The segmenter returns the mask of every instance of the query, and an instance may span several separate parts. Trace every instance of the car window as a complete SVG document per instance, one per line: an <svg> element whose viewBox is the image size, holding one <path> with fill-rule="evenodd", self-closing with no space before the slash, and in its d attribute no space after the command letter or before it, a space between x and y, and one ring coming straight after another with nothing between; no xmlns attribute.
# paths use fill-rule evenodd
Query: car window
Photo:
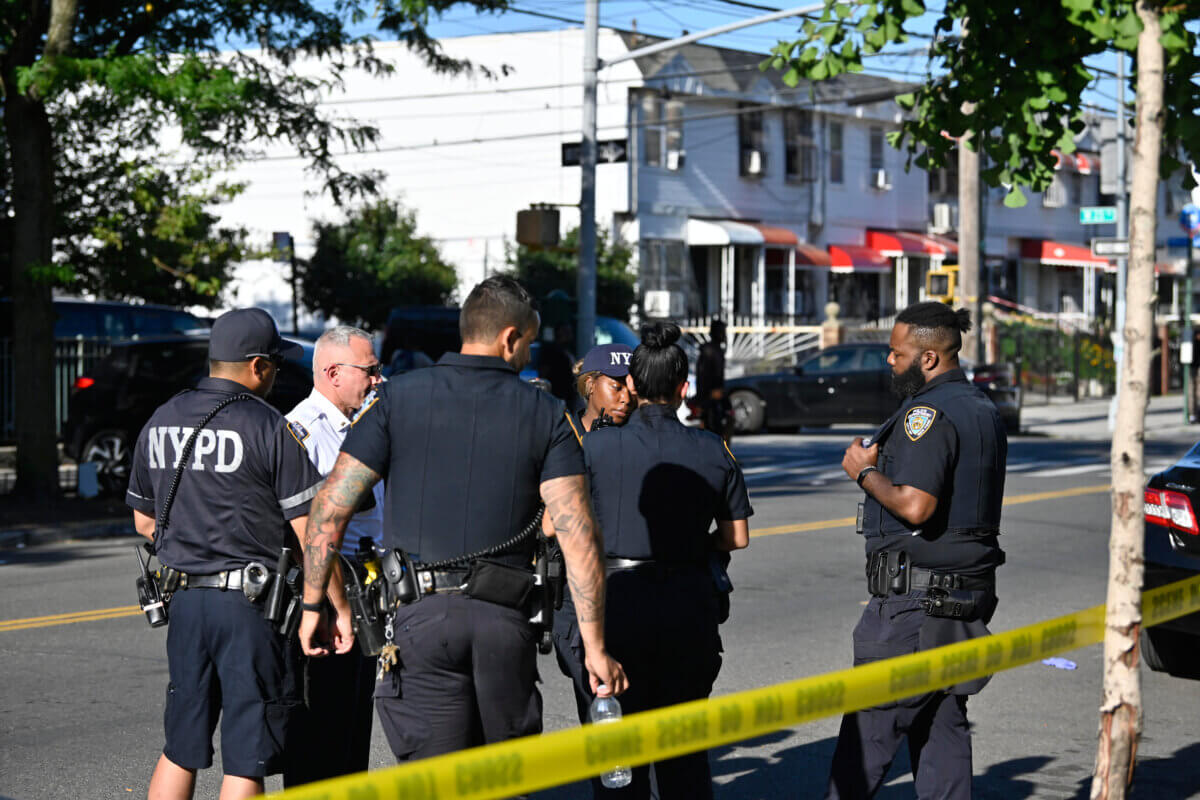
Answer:
<svg viewBox="0 0 1200 800"><path fill-rule="evenodd" d="M187 388L206 372L207 352L207 343L180 342L182 343L155 343L133 348L133 375L140 380L160 382L177 385L180 389Z"/></svg>
<svg viewBox="0 0 1200 800"><path fill-rule="evenodd" d="M883 369L887 367L887 359L888 351L875 348L870 348L862 351L858 369L862 371L875 371Z"/></svg>
<svg viewBox="0 0 1200 800"><path fill-rule="evenodd" d="M80 336L87 338L93 338L103 335L98 326L98 316L89 308L80 306L56 304L54 309L57 319L55 323L54 334L55 338L74 338Z"/></svg>
<svg viewBox="0 0 1200 800"><path fill-rule="evenodd" d="M859 351L855 349L838 349L820 353L815 357L804 363L803 368L804 374L823 374L850 371L854 367Z"/></svg>

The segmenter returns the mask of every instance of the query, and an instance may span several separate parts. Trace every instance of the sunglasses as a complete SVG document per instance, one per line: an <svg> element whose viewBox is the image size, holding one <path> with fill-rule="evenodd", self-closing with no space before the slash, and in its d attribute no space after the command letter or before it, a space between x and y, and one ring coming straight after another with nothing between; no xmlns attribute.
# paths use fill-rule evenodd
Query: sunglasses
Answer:
<svg viewBox="0 0 1200 800"><path fill-rule="evenodd" d="M254 358L264 358L270 361L276 369L280 368L286 360L282 355L277 354L251 353L247 355L247 359Z"/></svg>
<svg viewBox="0 0 1200 800"><path fill-rule="evenodd" d="M378 378L382 376L382 367L380 363L368 365L363 365L344 362L336 362L325 368L328 369L334 366L343 366L352 367L363 370L370 378Z"/></svg>

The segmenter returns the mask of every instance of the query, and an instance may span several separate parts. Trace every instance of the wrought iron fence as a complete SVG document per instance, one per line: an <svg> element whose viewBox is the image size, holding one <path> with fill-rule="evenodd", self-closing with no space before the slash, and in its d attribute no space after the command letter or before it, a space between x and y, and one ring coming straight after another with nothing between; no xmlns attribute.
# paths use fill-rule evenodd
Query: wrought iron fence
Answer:
<svg viewBox="0 0 1200 800"><path fill-rule="evenodd" d="M1054 396L1067 396L1077 399L1111 394L1115 384L1115 365L1111 338L1104 333L1002 322L997 325L997 361L1016 364L1019 382L1028 402L1043 398L1047 401Z"/></svg>
<svg viewBox="0 0 1200 800"><path fill-rule="evenodd" d="M55 379L54 393L56 434L61 435L63 424L66 420L70 395L76 379L89 371L110 352L109 340L75 338L56 340L54 369ZM15 402L17 387L13 361L14 345L12 339L0 339L0 440L12 441L16 435Z"/></svg>
<svg viewBox="0 0 1200 800"><path fill-rule="evenodd" d="M799 325L788 322L787 317L767 316L760 322L755 316L739 316L727 321L726 338L726 373L731 377L743 374L775 371L786 365L794 365L801 356L820 348L820 325ZM714 315L678 320L683 333L680 343L693 363L701 345L708 341L710 324Z"/></svg>

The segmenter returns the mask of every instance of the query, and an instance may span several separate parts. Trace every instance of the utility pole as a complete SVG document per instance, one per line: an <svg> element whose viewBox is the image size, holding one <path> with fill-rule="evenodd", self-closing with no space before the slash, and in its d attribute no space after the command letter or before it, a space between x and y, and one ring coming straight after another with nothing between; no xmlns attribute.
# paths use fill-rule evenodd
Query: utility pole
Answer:
<svg viewBox="0 0 1200 800"><path fill-rule="evenodd" d="M968 131L962 137L958 145L959 255L959 279L961 286L961 295L964 306L970 310L973 324L972 330L963 336L963 351L979 365L984 363L983 347L985 339L982 329L982 289L980 279L981 244L980 235L980 153L967 146L972 133ZM961 25L961 32L964 39L968 34L968 21L964 18ZM969 116L974 110L974 104L964 104L963 112Z"/></svg>
<svg viewBox="0 0 1200 800"><path fill-rule="evenodd" d="M582 356L593 346L594 336L596 291L596 247L595 208L597 72L603 67L672 49L720 34L785 18L823 11L826 7L824 2L778 11L635 49L601 64L598 56L599 0L586 0L584 36L585 40L583 74L584 89L580 161L581 179L579 258L577 285L578 302L576 339L578 355ZM636 136L636 128L630 127L630 136Z"/></svg>
<svg viewBox="0 0 1200 800"><path fill-rule="evenodd" d="M1116 238L1128 239L1128 210L1126 160L1125 75L1125 54L1118 51L1116 73L1117 88L1116 119L1116 168L1118 184L1116 194ZM1108 429L1110 433L1114 430L1122 382L1119 378L1124 354L1124 334L1126 286L1128 271L1128 259L1120 256L1117 260L1117 279L1115 305L1115 322L1113 336L1113 353L1117 378L1108 416Z"/></svg>
<svg viewBox="0 0 1200 800"><path fill-rule="evenodd" d="M597 149L597 74L599 67L598 50L599 0L587 0L585 12L583 82L582 136L580 157L581 175L579 262L577 281L576 351L580 358L593 346L596 311L596 270L595 186Z"/></svg>

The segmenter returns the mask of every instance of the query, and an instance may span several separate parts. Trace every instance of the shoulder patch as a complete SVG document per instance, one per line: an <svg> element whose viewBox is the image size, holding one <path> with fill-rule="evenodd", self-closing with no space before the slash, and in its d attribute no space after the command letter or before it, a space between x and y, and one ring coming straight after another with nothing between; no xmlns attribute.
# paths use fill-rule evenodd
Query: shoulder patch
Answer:
<svg viewBox="0 0 1200 800"><path fill-rule="evenodd" d="M931 427L938 413L936 409L928 406L915 406L907 412L904 422L904 430L909 439L914 442L920 439Z"/></svg>
<svg viewBox="0 0 1200 800"><path fill-rule="evenodd" d="M298 421L290 421L287 425L288 430L301 447L306 449L305 441L310 435L309 431Z"/></svg>
<svg viewBox="0 0 1200 800"><path fill-rule="evenodd" d="M377 393L374 398L357 412L351 422L352 426L358 422L368 410L370 410L380 399Z"/></svg>

